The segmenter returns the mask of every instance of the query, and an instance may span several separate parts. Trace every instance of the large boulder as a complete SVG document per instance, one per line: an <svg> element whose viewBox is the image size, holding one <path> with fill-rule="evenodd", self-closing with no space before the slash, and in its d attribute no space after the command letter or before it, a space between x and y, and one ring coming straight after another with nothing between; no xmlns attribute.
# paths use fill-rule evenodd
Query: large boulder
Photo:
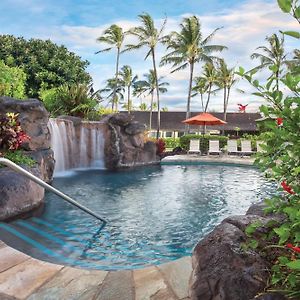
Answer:
<svg viewBox="0 0 300 300"><path fill-rule="evenodd" d="M130 167L148 164L151 164L159 162L159 158L156 154L156 144L151 141L145 141L144 133L146 129L145 125L138 122L134 121L132 115L128 114L115 114L106 116L102 121L104 130L105 142L105 167L111 170L126 167Z"/></svg>
<svg viewBox="0 0 300 300"><path fill-rule="evenodd" d="M270 267L269 262L257 251L243 248L242 244L246 242L247 238L245 233L245 229L249 224L258 221L263 225L258 230L257 235L261 236L268 233L271 229L270 226L263 226L273 221L279 223L283 221L283 216L277 215L265 215L263 211L264 204L253 205L248 211L246 215L238 216L234 216L227 218L208 235L196 245L192 255L193 271L190 280L190 297L194 300L252 300L258 294L263 291L268 282L269 276L268 268ZM274 295L270 294L258 299L284 299L279 295Z"/></svg>
<svg viewBox="0 0 300 300"><path fill-rule="evenodd" d="M26 177L19 174L7 168L1 168L0 171L0 221L12 218L18 215L26 213L38 207L42 204L44 196L44 189ZM30 172L39 177L40 177L40 173L38 168L25 168Z"/></svg>
<svg viewBox="0 0 300 300"><path fill-rule="evenodd" d="M31 168L21 166L48 183L52 182L55 160L54 162L53 152L50 148L50 134L47 126L49 118L49 114L46 110L42 102L36 99L23 100L19 100L8 97L0 97L0 112L5 113L10 112L19 113L19 118L22 128L31 138L29 142L23 144L24 154L33 158L36 162L35 167ZM10 168L0 168L0 220L5 220L30 211L38 207L43 203L44 195L44 189L25 177L9 169Z"/></svg>
<svg viewBox="0 0 300 300"><path fill-rule="evenodd" d="M27 142L23 144L22 148L29 150L37 150L46 149L50 148L50 136L49 131L47 125L48 125L49 115L42 102L36 99L21 100L15 99L8 97L0 97L0 112L3 113L10 112L19 113L19 120L21 124L22 129L29 135L31 139Z"/></svg>

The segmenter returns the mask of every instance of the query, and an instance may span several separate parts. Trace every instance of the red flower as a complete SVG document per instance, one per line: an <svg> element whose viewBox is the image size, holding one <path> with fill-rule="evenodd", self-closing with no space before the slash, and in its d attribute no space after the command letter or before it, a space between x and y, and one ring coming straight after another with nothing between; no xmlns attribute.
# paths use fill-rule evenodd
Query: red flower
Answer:
<svg viewBox="0 0 300 300"><path fill-rule="evenodd" d="M295 194L295 193L292 189L286 182L287 181L282 181L281 185L284 190L290 194Z"/></svg>
<svg viewBox="0 0 300 300"><path fill-rule="evenodd" d="M157 150L157 154L160 155L164 152L166 147L165 148L165 143L163 139L158 139L156 142Z"/></svg>
<svg viewBox="0 0 300 300"><path fill-rule="evenodd" d="M300 247L296 247L289 243L289 244L286 245L287 248L291 249L296 252L299 253L300 253Z"/></svg>
<svg viewBox="0 0 300 300"><path fill-rule="evenodd" d="M283 125L283 118L279 118L279 116L276 120L277 125L279 126Z"/></svg>

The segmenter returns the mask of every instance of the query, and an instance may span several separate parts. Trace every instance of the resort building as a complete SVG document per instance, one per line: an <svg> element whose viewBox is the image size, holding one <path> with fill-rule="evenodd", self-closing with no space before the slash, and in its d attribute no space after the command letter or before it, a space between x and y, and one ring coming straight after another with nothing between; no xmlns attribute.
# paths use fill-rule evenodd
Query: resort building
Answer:
<svg viewBox="0 0 300 300"><path fill-rule="evenodd" d="M260 113L232 113L228 112L227 115L227 124L222 126L206 126L206 134L214 134L219 135L223 129L225 131L225 135L234 136L241 135L246 133L250 134L254 134L258 132L258 128L256 120L261 118ZM161 112L161 131L160 136L164 138L168 137L172 137L176 138L181 136L184 134L185 124L181 122L186 119L186 112L173 112L169 111L167 112ZM133 114L135 120L144 124L149 128L150 112L146 111L134 111L130 113ZM153 112L152 119L152 129L149 136L156 136L157 120L157 112ZM190 125L190 133L201 133L203 129L202 130L202 126ZM220 119L223 119L223 113L219 113L211 112L214 116ZM191 112L191 117L192 117L200 113L198 112Z"/></svg>

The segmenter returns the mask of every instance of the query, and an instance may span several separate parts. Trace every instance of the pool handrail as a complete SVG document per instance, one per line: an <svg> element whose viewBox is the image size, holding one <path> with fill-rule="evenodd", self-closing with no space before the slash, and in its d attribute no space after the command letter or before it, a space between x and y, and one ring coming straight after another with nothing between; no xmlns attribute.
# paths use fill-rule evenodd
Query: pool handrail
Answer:
<svg viewBox="0 0 300 300"><path fill-rule="evenodd" d="M0 157L0 164L2 164L8 167L16 172L21 174L33 181L47 190L52 192L73 205L85 212L96 218L104 223L104 225L108 222L103 218L86 207L82 205L70 197L48 184L36 176L32 174L23 168L19 166L10 160L5 158Z"/></svg>

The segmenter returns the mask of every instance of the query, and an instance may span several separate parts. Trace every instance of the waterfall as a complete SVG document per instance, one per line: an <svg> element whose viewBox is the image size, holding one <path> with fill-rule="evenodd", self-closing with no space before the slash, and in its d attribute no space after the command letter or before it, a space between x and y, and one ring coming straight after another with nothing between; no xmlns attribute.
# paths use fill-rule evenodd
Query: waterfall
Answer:
<svg viewBox="0 0 300 300"><path fill-rule="evenodd" d="M50 119L48 125L51 136L51 146L54 152L54 157L56 162L55 169L55 174L68 170L78 168L104 168L104 138L101 124L98 122L82 122L75 127L73 122L69 120L57 119Z"/></svg>

